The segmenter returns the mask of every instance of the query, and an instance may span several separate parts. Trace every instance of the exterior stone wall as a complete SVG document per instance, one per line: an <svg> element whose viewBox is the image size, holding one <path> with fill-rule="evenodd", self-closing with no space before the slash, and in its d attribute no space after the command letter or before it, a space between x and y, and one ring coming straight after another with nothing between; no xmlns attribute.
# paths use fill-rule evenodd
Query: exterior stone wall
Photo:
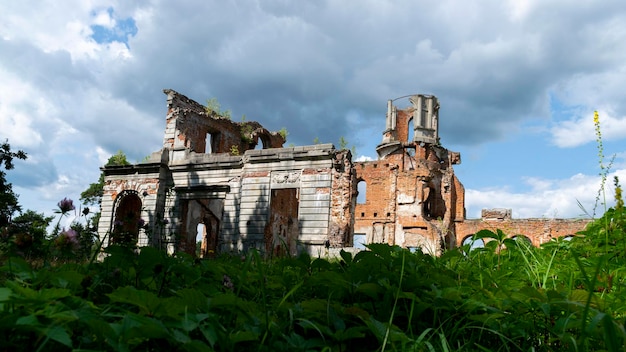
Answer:
<svg viewBox="0 0 626 352"><path fill-rule="evenodd" d="M586 219L513 219L509 218L503 219L484 218L480 219L465 220L455 224L455 230L457 237L457 246L461 246L464 240L469 238L480 230L488 230L495 232L500 229L511 238L518 236L527 237L534 246L538 246L549 241L554 238L572 236L583 229L590 221Z"/></svg>
<svg viewBox="0 0 626 352"><path fill-rule="evenodd" d="M330 144L283 148L285 140L279 132L270 132L255 121L234 122L172 90L166 90L167 110L163 147L144 162L134 165L104 167L105 183L99 232L106 245L122 241L133 241L141 246L150 245L166 249L171 253L178 251L197 253L196 240L201 239L200 257L211 257L220 252L236 252L256 248L268 255L294 255L303 250L315 255L336 255L340 249L355 251L365 243L383 243L421 249L436 255L446 248L462 245L464 240L482 229L501 229L510 236L521 235L528 237L535 246L554 238L574 234L584 228L588 221L553 219L513 219L509 209L487 209L480 220L465 220L465 194L463 186L454 173L453 166L461 163L460 154L443 148L439 140L439 102L435 96L417 95L408 98L412 106L400 110L389 100L381 145L377 145L378 161L353 162L350 151L336 149Z"/></svg>

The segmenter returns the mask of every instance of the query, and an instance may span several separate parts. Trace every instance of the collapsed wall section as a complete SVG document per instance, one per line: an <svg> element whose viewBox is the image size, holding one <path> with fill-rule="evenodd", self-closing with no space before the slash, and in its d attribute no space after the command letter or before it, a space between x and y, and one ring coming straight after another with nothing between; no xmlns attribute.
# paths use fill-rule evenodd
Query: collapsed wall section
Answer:
<svg viewBox="0 0 626 352"><path fill-rule="evenodd" d="M278 132L271 132L255 121L248 121L234 122L228 117L219 114L175 91L167 89L163 91L167 96L167 111L166 124L163 147L170 150L173 154L171 160L180 160L182 151L187 150L197 153L205 153L209 154L226 153L238 155L259 145L265 148L282 148L286 138Z"/></svg>
<svg viewBox="0 0 626 352"><path fill-rule="evenodd" d="M589 219L551 219L545 218L513 219L511 209L486 209L482 211L482 219L467 219L462 222L455 223L455 231L457 235L457 246L470 243L473 235L482 230L488 230L495 233L498 229L504 232L509 238L522 238L526 239L534 246L538 246L551 240L556 238L573 236L584 229L587 224L592 221Z"/></svg>
<svg viewBox="0 0 626 352"><path fill-rule="evenodd" d="M387 243L413 248L419 248L437 255L444 248L449 248L455 246L454 222L464 220L464 188L454 174L452 165L460 163L460 154L448 150L439 145L438 128L438 102L435 96L416 95L410 98L412 105L405 109L398 109L389 100L387 118L387 127L383 134L383 141L377 148L380 160L355 163L356 178L365 194L360 196L355 208L355 238L362 237L366 243Z"/></svg>

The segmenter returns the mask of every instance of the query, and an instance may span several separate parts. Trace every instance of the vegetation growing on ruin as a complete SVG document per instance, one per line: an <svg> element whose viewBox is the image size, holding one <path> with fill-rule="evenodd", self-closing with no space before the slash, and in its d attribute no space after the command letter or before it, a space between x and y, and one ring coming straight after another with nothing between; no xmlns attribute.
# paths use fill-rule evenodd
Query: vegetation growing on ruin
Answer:
<svg viewBox="0 0 626 352"><path fill-rule="evenodd" d="M212 97L214 98L207 99L207 102L205 108L207 114L215 113L216 114L227 119L231 119L231 111L229 110L221 110L221 105L217 99L217 98Z"/></svg>

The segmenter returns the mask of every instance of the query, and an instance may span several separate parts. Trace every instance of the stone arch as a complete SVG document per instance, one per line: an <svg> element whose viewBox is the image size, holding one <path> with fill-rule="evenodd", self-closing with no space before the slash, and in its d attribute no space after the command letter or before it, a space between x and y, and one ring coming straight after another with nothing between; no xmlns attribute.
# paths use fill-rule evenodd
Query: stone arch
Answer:
<svg viewBox="0 0 626 352"><path fill-rule="evenodd" d="M263 150L271 147L271 135L269 131L267 129L263 128L258 128L252 133L254 145L257 146L261 145Z"/></svg>
<svg viewBox="0 0 626 352"><path fill-rule="evenodd" d="M110 239L110 243L124 245L134 245L137 243L140 229L145 225L141 217L142 201L137 191L131 190L127 190L120 193L116 198L114 205L112 228Z"/></svg>
<svg viewBox="0 0 626 352"><path fill-rule="evenodd" d="M532 240L528 237L520 234L521 235L516 235L512 237L513 240L522 242L530 246L533 246L533 244Z"/></svg>
<svg viewBox="0 0 626 352"><path fill-rule="evenodd" d="M469 245L470 247L470 251L477 248L484 248L486 242L482 239L475 239L473 238L474 234L472 234L463 238L462 242L461 243L462 246Z"/></svg>
<svg viewBox="0 0 626 352"><path fill-rule="evenodd" d="M365 204L367 200L367 183L364 179L360 178L357 181L357 204Z"/></svg>

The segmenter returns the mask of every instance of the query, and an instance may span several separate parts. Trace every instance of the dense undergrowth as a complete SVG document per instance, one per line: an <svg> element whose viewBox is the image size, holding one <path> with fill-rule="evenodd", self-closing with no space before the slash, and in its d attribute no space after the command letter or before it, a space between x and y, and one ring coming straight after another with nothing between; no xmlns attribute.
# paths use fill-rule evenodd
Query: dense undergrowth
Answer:
<svg viewBox="0 0 626 352"><path fill-rule="evenodd" d="M369 250L353 255L342 251L341 259L329 260L302 255L295 257L264 259L256 252L202 260L183 255L173 257L152 248L131 249L123 247L109 247L102 261L80 262L32 263L18 256L3 256L0 269L0 350L82 350L299 351L445 351L449 350L544 351L624 350L626 338L624 326L626 314L626 248L624 207L609 210L572 241L555 239L538 249L508 238L501 232L480 231L475 237L491 239L485 247L471 250L469 246L449 251L438 257L380 244L371 244Z"/></svg>

